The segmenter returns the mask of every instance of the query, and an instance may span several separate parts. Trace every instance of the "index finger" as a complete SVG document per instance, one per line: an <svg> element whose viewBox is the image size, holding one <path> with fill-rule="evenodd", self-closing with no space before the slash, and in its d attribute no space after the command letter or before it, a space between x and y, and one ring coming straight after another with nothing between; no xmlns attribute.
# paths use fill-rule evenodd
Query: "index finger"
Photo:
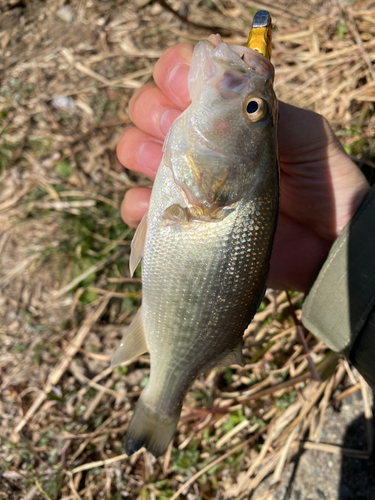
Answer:
<svg viewBox="0 0 375 500"><path fill-rule="evenodd" d="M181 109L185 109L190 103L190 97L188 89L188 74L190 67L193 51L193 46L186 44L178 44L167 49L160 58L155 65L153 73L154 80L162 92L175 104Z"/></svg>

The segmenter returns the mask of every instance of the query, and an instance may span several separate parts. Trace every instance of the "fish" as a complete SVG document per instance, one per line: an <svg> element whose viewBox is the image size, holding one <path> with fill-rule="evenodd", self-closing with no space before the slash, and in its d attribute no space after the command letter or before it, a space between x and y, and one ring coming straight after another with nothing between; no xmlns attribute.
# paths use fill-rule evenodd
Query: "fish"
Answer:
<svg viewBox="0 0 375 500"><path fill-rule="evenodd" d="M279 174L277 140L277 101L273 88L274 70L269 60L252 48L226 45L217 34L197 43L194 50L188 79L191 103L172 125L163 145L163 157L154 182L148 211L138 227L133 240L130 261L131 274L142 259L142 304L122 340L112 360L113 367L146 352L150 353L150 377L136 405L124 439L125 451L130 455L143 446L157 458L164 453L175 434L185 396L197 377L217 366L242 365L242 338L265 293L279 204Z"/></svg>

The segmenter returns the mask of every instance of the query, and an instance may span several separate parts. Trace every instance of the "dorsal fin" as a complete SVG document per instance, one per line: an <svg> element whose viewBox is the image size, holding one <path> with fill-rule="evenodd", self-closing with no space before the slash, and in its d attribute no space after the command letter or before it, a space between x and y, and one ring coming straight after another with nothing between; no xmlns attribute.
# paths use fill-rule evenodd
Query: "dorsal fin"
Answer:
<svg viewBox="0 0 375 500"><path fill-rule="evenodd" d="M129 263L130 273L132 277L135 270L142 258L144 253L144 249L147 230L147 211L141 221L134 235L131 245L131 251Z"/></svg>

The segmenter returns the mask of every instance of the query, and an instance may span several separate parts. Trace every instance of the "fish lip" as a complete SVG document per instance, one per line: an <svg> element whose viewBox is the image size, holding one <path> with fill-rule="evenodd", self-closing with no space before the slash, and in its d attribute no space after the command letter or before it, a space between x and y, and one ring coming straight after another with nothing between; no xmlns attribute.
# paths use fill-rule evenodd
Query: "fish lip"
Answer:
<svg viewBox="0 0 375 500"><path fill-rule="evenodd" d="M235 64L239 63L239 67L243 71L248 71L249 68L265 78L266 83L270 81L272 85L274 78L274 67L269 59L259 52L247 46L231 45L224 43L220 35L216 34L217 35L211 34L204 43L208 43L206 48L210 47L209 52L211 58L216 59L216 55L220 61L220 53L223 49L227 51L228 49L240 59L240 62L234 58L232 60Z"/></svg>
<svg viewBox="0 0 375 500"><path fill-rule="evenodd" d="M266 81L271 81L273 84L274 74L274 67L271 62L267 58L257 51L250 48L236 45L228 45L231 51L235 53L240 59L242 64L249 68L253 70L258 74L266 79Z"/></svg>
<svg viewBox="0 0 375 500"><path fill-rule="evenodd" d="M215 46L212 40L208 39L208 43L210 44L209 53L209 57L214 61L220 65L223 64L222 59L222 54L225 52L230 59L230 63L235 65L236 69L232 66L233 71L239 71L240 73L249 74L249 69L253 71L258 75L264 78L266 83L270 82L272 86L274 79L274 68L271 62L267 58L257 51L247 47L235 45L229 45L221 41Z"/></svg>

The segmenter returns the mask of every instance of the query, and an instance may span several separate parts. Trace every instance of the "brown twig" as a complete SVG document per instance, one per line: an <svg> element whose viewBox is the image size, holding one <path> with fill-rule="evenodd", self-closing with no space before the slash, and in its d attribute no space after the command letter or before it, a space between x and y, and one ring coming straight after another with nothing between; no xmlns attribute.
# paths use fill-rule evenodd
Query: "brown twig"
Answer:
<svg viewBox="0 0 375 500"><path fill-rule="evenodd" d="M73 342L69 344L62 359L51 372L46 385L43 391L41 391L32 405L16 426L13 432L14 439L32 417L46 399L53 386L57 384L68 367L71 360L83 342L90 330L91 325L95 323L103 314L108 304L110 299L106 297L104 297L100 304L95 310L91 311L85 319L81 327L78 331Z"/></svg>
<svg viewBox="0 0 375 500"><path fill-rule="evenodd" d="M286 291L287 299L288 300L293 319L295 323L300 339L304 347L310 369L312 375L312 379L321 382L321 379L312 360L310 355L310 351L305 339L304 333L304 329L297 317L295 313L294 307L291 300L290 295L288 291Z"/></svg>
<svg viewBox="0 0 375 500"><path fill-rule="evenodd" d="M57 299L61 297L70 291L78 285L84 280L92 274L97 272L103 269L109 264L117 259L122 253L122 251L118 251L103 259L98 263L94 265L89 268L84 272L69 283L60 289L52 293L53 298Z"/></svg>
<svg viewBox="0 0 375 500"><path fill-rule="evenodd" d="M195 474L178 489L176 493L172 496L170 500L176 500L182 492L183 492L201 476L213 467L225 460L232 455L243 448L251 443L255 443L259 438L266 430L268 426L256 434L242 443L230 450L222 456L212 462Z"/></svg>
<svg viewBox="0 0 375 500"><path fill-rule="evenodd" d="M73 474L75 474L79 472L84 471L103 466L112 464L128 458L128 454L122 454L115 457L109 459L92 462L85 464L82 465L75 468L70 472Z"/></svg>
<svg viewBox="0 0 375 500"><path fill-rule="evenodd" d="M173 9L165 0L156 0L164 9L170 12L175 16L181 21L194 28L203 29L211 32L215 32L223 36L229 36L233 33L243 34L243 31L233 30L229 30L226 28L220 26L210 25L203 25L199 23L192 22L178 12Z"/></svg>

